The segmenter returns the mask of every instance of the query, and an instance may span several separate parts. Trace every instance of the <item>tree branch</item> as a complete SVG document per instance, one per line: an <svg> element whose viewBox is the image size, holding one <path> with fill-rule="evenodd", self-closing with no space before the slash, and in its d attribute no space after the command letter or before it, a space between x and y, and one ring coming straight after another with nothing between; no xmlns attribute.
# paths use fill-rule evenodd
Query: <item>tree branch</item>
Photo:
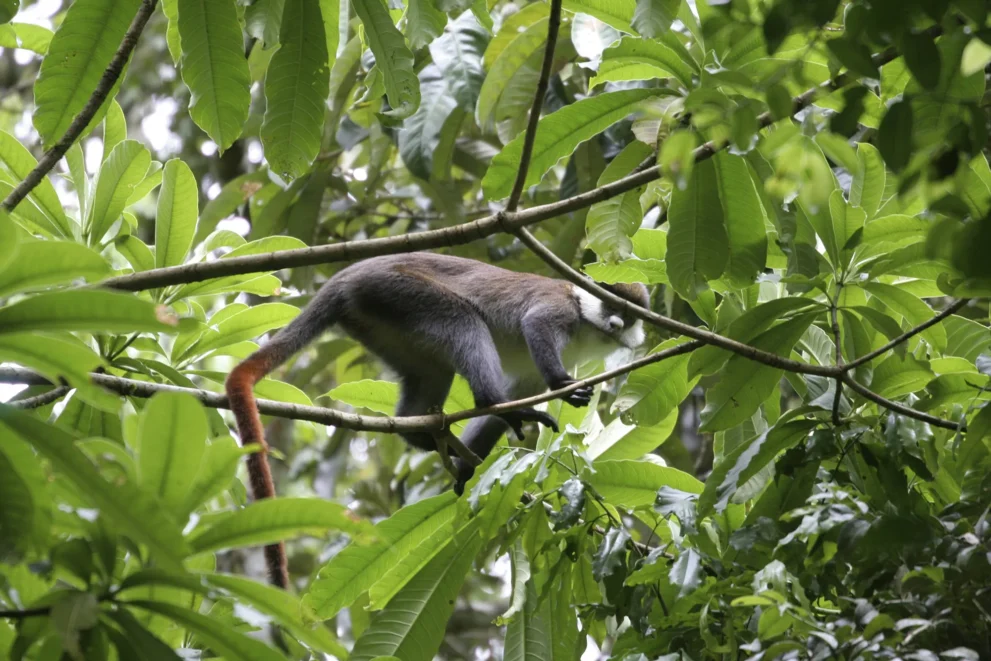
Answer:
<svg viewBox="0 0 991 661"><path fill-rule="evenodd" d="M67 386L58 386L48 391L32 397L14 401L8 403L9 406L20 409L32 409L44 406L60 399L70 392L71 388Z"/></svg>
<svg viewBox="0 0 991 661"><path fill-rule="evenodd" d="M418 431L440 432L455 422L488 415L494 415L532 406L559 398L583 387L595 385L640 368L693 351L702 346L702 342L687 342L675 347L646 356L622 366L543 394L488 407L465 410L450 414L393 417L389 416L369 416L354 414L323 407L307 406L262 399L256 400L260 413L277 417L308 421L352 430L391 433ZM159 392L187 393L209 408L229 410L227 395L203 390L134 380L101 373L91 373L90 378L93 383L124 396L147 398ZM13 383L31 385L41 385L51 383L44 377L27 369L12 367L0 367L0 383Z"/></svg>
<svg viewBox="0 0 991 661"><path fill-rule="evenodd" d="M835 364L838 369L842 369L844 361L843 360L841 335L838 317L838 312L839 300L842 289L842 279L838 279L835 297L830 302L830 318L835 347ZM842 397L842 381L841 377L842 373L835 380L835 390L832 405L832 420L834 425L839 426L841 422L840 414L839 410Z"/></svg>
<svg viewBox="0 0 991 661"><path fill-rule="evenodd" d="M57 143L46 151L36 166L17 187L13 189L0 205L6 211L10 212L42 181L80 136L92 120L120 77L127 62L137 43L139 37L146 25L156 6L157 0L143 0L121 43L83 109L77 114L64 134Z"/></svg>
<svg viewBox="0 0 991 661"><path fill-rule="evenodd" d="M371 239L197 263L149 270L105 280L99 285L129 291L136 291L196 282L227 276L261 272L269 272L287 268L356 260L376 256L417 251L465 244L503 231L507 232L588 207L639 187L659 178L662 174L659 166L654 165L615 181L566 199L520 211L502 212L451 227L392 237ZM852 78L847 74L842 74L793 98L793 114L809 106L819 93L847 85ZM693 150L695 163L708 159L724 147L708 142ZM899 54L893 48L873 57L876 64L881 65L891 61ZM765 128L775 121L769 112L759 116L759 128Z"/></svg>
<svg viewBox="0 0 991 661"><path fill-rule="evenodd" d="M544 54L539 78L524 135L519 168L505 209L510 212L515 211L522 195L530 163L543 101L547 91L561 19L562 0L551 0L548 28Z"/></svg>
<svg viewBox="0 0 991 661"><path fill-rule="evenodd" d="M843 374L841 378L843 383L866 399L898 414L924 422L936 427L952 430L966 430L964 422L953 422L918 411L905 405L886 398L874 392L855 381L851 375Z"/></svg>

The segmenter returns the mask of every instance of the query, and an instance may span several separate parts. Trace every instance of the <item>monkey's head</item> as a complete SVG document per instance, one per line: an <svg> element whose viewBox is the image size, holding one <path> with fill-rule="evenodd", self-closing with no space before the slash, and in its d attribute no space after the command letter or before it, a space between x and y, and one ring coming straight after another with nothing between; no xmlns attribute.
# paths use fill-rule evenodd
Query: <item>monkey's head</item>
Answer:
<svg viewBox="0 0 991 661"><path fill-rule="evenodd" d="M603 331L625 347L633 349L643 343L645 336L642 320L624 310L603 301L579 289L579 297L582 316L586 321ZM606 290L640 307L649 308L649 293L645 285L638 283L619 283L613 284L597 283Z"/></svg>

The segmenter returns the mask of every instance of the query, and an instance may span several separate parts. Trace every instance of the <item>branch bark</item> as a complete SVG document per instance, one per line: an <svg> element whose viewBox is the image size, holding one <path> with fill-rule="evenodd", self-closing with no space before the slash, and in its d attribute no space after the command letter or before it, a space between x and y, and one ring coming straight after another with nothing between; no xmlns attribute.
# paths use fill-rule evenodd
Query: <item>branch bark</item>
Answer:
<svg viewBox="0 0 991 661"><path fill-rule="evenodd" d="M43 154L37 165L18 186L13 189L0 205L5 211L10 212L39 184L81 135L106 99L121 75L125 66L157 4L157 0L143 0L122 41L86 104L73 120L63 136Z"/></svg>

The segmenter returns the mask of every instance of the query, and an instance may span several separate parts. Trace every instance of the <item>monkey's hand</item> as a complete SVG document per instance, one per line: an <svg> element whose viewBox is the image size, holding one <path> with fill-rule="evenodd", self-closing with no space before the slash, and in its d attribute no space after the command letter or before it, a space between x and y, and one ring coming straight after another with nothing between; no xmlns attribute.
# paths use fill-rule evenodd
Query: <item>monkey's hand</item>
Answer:
<svg viewBox="0 0 991 661"><path fill-rule="evenodd" d="M507 412L497 415L512 428L518 440L523 440L525 437L523 430L523 422L533 421L548 427L558 433L559 429L556 420L548 414L531 408L517 410Z"/></svg>
<svg viewBox="0 0 991 661"><path fill-rule="evenodd" d="M588 406L594 394L594 386L589 385L585 385L563 396L562 399L573 407L578 408ZM552 389L557 390L569 386L578 382L573 379L568 379L557 382Z"/></svg>

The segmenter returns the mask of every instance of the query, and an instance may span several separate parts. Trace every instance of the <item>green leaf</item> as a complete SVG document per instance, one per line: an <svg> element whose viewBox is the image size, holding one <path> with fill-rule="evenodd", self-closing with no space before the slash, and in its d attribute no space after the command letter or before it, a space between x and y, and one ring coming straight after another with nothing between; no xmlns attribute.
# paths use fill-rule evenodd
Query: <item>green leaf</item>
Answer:
<svg viewBox="0 0 991 661"><path fill-rule="evenodd" d="M151 163L150 153L141 143L134 140L125 140L116 146L102 166L97 179L93 201L87 225L91 239L100 240L120 216L136 186L143 181Z"/></svg>
<svg viewBox="0 0 991 661"><path fill-rule="evenodd" d="M637 282L647 284L668 283L665 261L658 259L643 259L631 258L612 264L607 264L598 262L587 264L583 271L597 282L611 284L622 282L627 283Z"/></svg>
<svg viewBox="0 0 991 661"><path fill-rule="evenodd" d="M694 300L698 294L708 288L707 281L718 278L722 274L729 259L729 247L722 206L718 196L713 194L720 186L715 166L710 158L694 167L686 189L673 189L668 215L670 229L668 235L668 247L666 256L667 272L671 285L680 295L688 300Z"/></svg>
<svg viewBox="0 0 991 661"><path fill-rule="evenodd" d="M180 657L173 651L171 647L153 634L138 621L131 613L129 609L121 608L114 610L108 609L102 612L100 616L113 620L124 632L119 634L112 626L106 629L115 643L120 658L127 658L125 649L133 650L133 658L140 658L149 661L180 661Z"/></svg>
<svg viewBox="0 0 991 661"><path fill-rule="evenodd" d="M238 312L216 324L215 329L211 329L191 350L201 355L213 350L239 342L256 338L267 331L284 326L299 314L299 309L291 305L280 303L268 303L254 306Z"/></svg>
<svg viewBox="0 0 991 661"><path fill-rule="evenodd" d="M193 478L192 482L186 493L177 518L185 520L191 512L229 487L234 479L242 456L259 448L253 447L242 448L229 436L223 436L215 440L206 447Z"/></svg>
<svg viewBox="0 0 991 661"><path fill-rule="evenodd" d="M546 5L530 5L508 19L496 37L489 44L484 57L484 62L488 70L480 88L476 109L476 123L485 130L492 128L499 102L510 87L511 81L526 70L528 61L533 57L539 57L546 40L548 20Z"/></svg>
<svg viewBox="0 0 991 661"><path fill-rule="evenodd" d="M664 486L695 494L703 493L704 484L683 471L646 461L623 460L595 462L594 472L590 472L585 478L603 498L612 505L626 509L649 508L654 504L658 489Z"/></svg>
<svg viewBox="0 0 991 661"><path fill-rule="evenodd" d="M446 121L458 107L457 102L450 93L447 84L436 67L427 66L420 74L424 98L416 112L404 121L403 128L398 137L398 145L401 157L410 172L424 180L430 179L434 155L439 146Z"/></svg>
<svg viewBox="0 0 991 661"><path fill-rule="evenodd" d="M96 280L109 274L110 267L102 256L83 245L67 242L50 240L40 241L31 240L20 242L13 260L6 269L0 270L0 297L51 285L63 283L77 279Z"/></svg>
<svg viewBox="0 0 991 661"><path fill-rule="evenodd" d="M410 0L407 4L406 21L406 35L413 50L417 50L428 45L444 32L444 28L447 23L447 15L435 7L433 0Z"/></svg>
<svg viewBox="0 0 991 661"><path fill-rule="evenodd" d="M182 51L181 68L183 81L190 89L190 117L217 145L221 153L231 146L240 135L249 113L251 82L235 0L178 0L178 29Z"/></svg>
<svg viewBox="0 0 991 661"><path fill-rule="evenodd" d="M919 325L927 321L934 315L933 311L924 301L901 287L880 283L862 283L862 287L894 313L903 317L908 324L912 326ZM946 332L941 324L937 324L921 332L921 336L934 348L939 352L945 350L947 343Z"/></svg>
<svg viewBox="0 0 991 661"><path fill-rule="evenodd" d="M659 424L685 399L697 383L697 379L688 380L687 369L690 357L687 353L639 369L631 373L616 399L615 407L622 412L625 422L647 427ZM651 353L672 348L684 342L673 338L657 346Z"/></svg>
<svg viewBox="0 0 991 661"><path fill-rule="evenodd" d="M6 211L0 209L0 282L4 282L13 276L4 273L5 269L14 261L19 250L20 240L20 232L18 228L9 217Z"/></svg>
<svg viewBox="0 0 991 661"><path fill-rule="evenodd" d="M877 146L888 167L896 172L900 172L908 163L912 152L913 122L913 109L910 101L902 100L890 106L881 122L877 137Z"/></svg>
<svg viewBox="0 0 991 661"><path fill-rule="evenodd" d="M7 24L16 15L19 9L19 0L2 0L0 3L0 24Z"/></svg>
<svg viewBox="0 0 991 661"><path fill-rule="evenodd" d="M229 659L249 659L260 661L284 661L283 655L264 643L237 631L213 617L208 616L178 605L162 601L133 600L126 603L133 607L140 608L165 617L193 633L213 650Z"/></svg>
<svg viewBox="0 0 991 661"><path fill-rule="evenodd" d="M261 500L212 520L209 524L193 531L188 541L195 554L244 546L260 545L278 542L295 535L312 534L322 534L327 531L361 534L367 531L369 527L367 523L353 519L348 509L336 503L311 498L280 498Z"/></svg>
<svg viewBox="0 0 991 661"><path fill-rule="evenodd" d="M579 144L593 137L637 110L642 101L657 94L657 90L643 89L633 89L603 94L583 99L540 119L525 186L536 185L546 172L561 159L572 154ZM524 137L522 133L508 144L492 161L482 181L486 199L500 199L508 196L519 168Z"/></svg>
<svg viewBox="0 0 991 661"><path fill-rule="evenodd" d="M51 146L63 136L74 118L85 106L122 41L141 4L141 0L91 0L71 4L53 37L41 66L34 90L35 110L33 118L34 125L46 146ZM96 125L115 94L112 92L91 121L90 127Z"/></svg>
<svg viewBox="0 0 991 661"><path fill-rule="evenodd" d="M184 501L197 473L189 468L199 466L206 448L207 420L201 404L188 394L166 393L156 393L148 402L141 414L137 463L138 484L147 491L154 494L173 512L177 512Z"/></svg>
<svg viewBox="0 0 991 661"><path fill-rule="evenodd" d="M853 174L850 193L850 204L863 209L866 213L869 220L877 214L885 190L886 176L884 162L878 149L869 143L858 143L857 152L858 168Z"/></svg>
<svg viewBox="0 0 991 661"><path fill-rule="evenodd" d="M841 37L827 41L827 47L840 63L854 73L871 78L880 79L880 71L871 58L871 52L866 46L851 38Z"/></svg>
<svg viewBox="0 0 991 661"><path fill-rule="evenodd" d="M388 571L409 554L419 549L439 530L452 531L456 499L452 491L403 507L390 517L376 524L373 533L376 541L365 545L352 542L320 570L310 587L304 602L314 610L319 617L326 619L333 618L340 610L353 604L356 599L382 579Z"/></svg>
<svg viewBox="0 0 991 661"><path fill-rule="evenodd" d="M402 35L393 23L388 11L381 0L355 0L353 6L365 29L365 34L377 66L383 74L387 98L392 109L384 114L400 119L411 116L420 105L419 83L414 72L414 59Z"/></svg>
<svg viewBox="0 0 991 661"><path fill-rule="evenodd" d="M15 466L0 447L0 498L4 504L0 512L0 553L7 555L19 548L28 547L30 538L35 535L34 525L35 521L33 510L35 505L31 490L25 480L17 471Z"/></svg>
<svg viewBox="0 0 991 661"><path fill-rule="evenodd" d="M156 267L160 268L182 264L191 246L196 227L198 211L198 190L195 177L189 167L179 159L171 159L165 164L163 178L162 189L159 195L155 227L155 249Z"/></svg>
<svg viewBox="0 0 991 661"><path fill-rule="evenodd" d="M399 387L397 383L385 381L367 380L360 380L341 384L324 395L335 401L340 401L357 408L365 408L379 413L392 414L398 401L399 395Z"/></svg>
<svg viewBox="0 0 991 661"><path fill-rule="evenodd" d="M45 175L27 196L41 211L50 224L54 234L60 235L65 238L73 238L72 224L65 215L62 205L51 181ZM15 137L4 131L0 131L0 167L7 169L18 181L25 179L32 170L37 166L37 162L28 150Z"/></svg>
<svg viewBox="0 0 991 661"><path fill-rule="evenodd" d="M695 548L687 548L678 557L676 561L672 563L668 578L671 584L679 587L678 598L686 596L697 589L701 583L702 577L702 569L700 553Z"/></svg>
<svg viewBox="0 0 991 661"><path fill-rule="evenodd" d="M632 27L644 37L650 39L660 36L670 30L671 24L677 17L682 0L637 0L636 7L632 20Z"/></svg>
<svg viewBox="0 0 991 661"><path fill-rule="evenodd" d="M120 254L128 261L135 272L145 271L155 268L155 256L151 249L143 242L135 236L129 234L117 238L114 243L115 247Z"/></svg>
<svg viewBox="0 0 991 661"><path fill-rule="evenodd" d="M113 99L108 108L103 123L104 142L103 147L103 155L101 162L105 161L115 146L127 138L126 119L122 109L117 101Z"/></svg>
<svg viewBox="0 0 991 661"><path fill-rule="evenodd" d="M656 425L648 426L639 425L635 426L628 425L618 418L609 423L595 438L588 442L587 455L594 461L611 461L627 459L639 459L656 449L668 439L679 418L679 412L676 407Z"/></svg>
<svg viewBox="0 0 991 661"><path fill-rule="evenodd" d="M634 37L625 37L609 47L603 52L602 59L596 74L589 83L590 89L608 81L641 80L655 78L673 77L687 89L693 89L693 78L698 70L690 64L691 59L676 38L670 36L658 41L650 41Z"/></svg>
<svg viewBox="0 0 991 661"><path fill-rule="evenodd" d="M114 522L129 536L145 544L160 561L169 566L177 567L188 551L178 528L163 511L160 504L128 483L111 483L105 480L91 461L79 450L70 434L58 427L49 425L27 414L0 404L0 427L28 443L49 460L58 471L89 503Z"/></svg>
<svg viewBox="0 0 991 661"><path fill-rule="evenodd" d="M640 187L593 205L589 209L585 221L589 247L604 261L612 262L629 257L633 247L631 237L639 229L643 219L643 212L639 201L644 187ZM604 170L597 183L601 187L629 174L653 152L650 147L638 141L633 141L616 156Z"/></svg>
<svg viewBox="0 0 991 661"><path fill-rule="evenodd" d="M0 27L0 47L9 48L19 48L43 55L47 53L53 34L51 30L46 27L29 23L10 23L6 29Z"/></svg>
<svg viewBox="0 0 991 661"><path fill-rule="evenodd" d="M318 0L286 0L281 31L282 45L272 58L265 80L266 113L260 134L271 169L286 178L295 178L306 172L319 152L326 109L325 101L329 93L329 73L325 34Z"/></svg>
<svg viewBox="0 0 991 661"><path fill-rule="evenodd" d="M904 57L905 63L917 81L926 89L935 89L940 83L941 55L932 37L924 32L906 32L902 37L900 51Z"/></svg>
<svg viewBox="0 0 991 661"><path fill-rule="evenodd" d="M57 337L41 336L30 332L14 333L0 333L0 359L17 363L38 372L55 383L64 378L72 385L76 386L88 384L90 372L100 364L100 357L84 345Z"/></svg>
<svg viewBox="0 0 991 661"><path fill-rule="evenodd" d="M745 159L725 152L716 153L712 161L715 167L718 197L723 209L724 224L728 240L729 254L725 274L732 285L741 288L748 286L764 271L767 255L767 235L765 227L765 213Z"/></svg>
<svg viewBox="0 0 991 661"><path fill-rule="evenodd" d="M636 9L636 0L564 0L563 8L569 12L582 13L592 16L623 32L630 33L634 31L631 25Z"/></svg>
<svg viewBox="0 0 991 661"><path fill-rule="evenodd" d="M357 640L351 653L350 661L369 661L382 656L394 656L405 661L432 661L441 644L449 617L453 611L457 596L474 559L485 540L478 534L476 518L458 536L450 540L441 552L414 577L390 602L386 608L375 616L370 625Z"/></svg>
<svg viewBox="0 0 991 661"><path fill-rule="evenodd" d="M829 206L830 215L832 222L831 233L837 252L835 259L837 264L844 264L840 255L849 251L844 249L857 232L862 232L866 218L866 212L846 202L841 191L836 190L830 195Z"/></svg>
<svg viewBox="0 0 991 661"><path fill-rule="evenodd" d="M991 62L991 47L975 35L967 44L963 51L960 65L961 73L965 76L969 76L981 71Z"/></svg>
<svg viewBox="0 0 991 661"><path fill-rule="evenodd" d="M329 629L320 622L315 622L315 618L298 598L287 591L243 577L226 574L203 574L206 583L230 592L239 600L269 616L284 627L299 640L317 651L329 653L339 658L345 658L348 652L335 638Z"/></svg>
<svg viewBox="0 0 991 661"><path fill-rule="evenodd" d="M259 170L244 174L232 179L225 184L218 195L206 203L200 213L194 243L198 243L206 239L214 230L219 222L235 213L242 204L247 201L267 183L268 179L266 170Z"/></svg>
<svg viewBox="0 0 991 661"><path fill-rule="evenodd" d="M758 364L745 356L733 355L721 372L719 382L706 393L706 405L701 414L701 431L718 431L728 429L748 419L774 391L782 376L782 370L763 364ZM757 348L787 357L796 343L816 317L817 313L803 315L777 325L757 337L752 344Z"/></svg>
<svg viewBox="0 0 991 661"><path fill-rule="evenodd" d="M885 397L892 399L921 390L936 376L932 371L927 361L918 360L910 354L903 357L895 355L890 356L875 367L870 386L872 390Z"/></svg>
<svg viewBox="0 0 991 661"><path fill-rule="evenodd" d="M0 333L63 330L97 332L101 331L112 332L162 331L169 330L168 323L176 323L166 314L166 309L128 293L94 290L71 291L67 290L36 295L0 309Z"/></svg>
<svg viewBox="0 0 991 661"><path fill-rule="evenodd" d="M474 109L486 77L482 59L489 41L489 34L470 13L466 12L453 21L441 37L430 44L431 58L440 70L452 96L463 110L470 112Z"/></svg>

